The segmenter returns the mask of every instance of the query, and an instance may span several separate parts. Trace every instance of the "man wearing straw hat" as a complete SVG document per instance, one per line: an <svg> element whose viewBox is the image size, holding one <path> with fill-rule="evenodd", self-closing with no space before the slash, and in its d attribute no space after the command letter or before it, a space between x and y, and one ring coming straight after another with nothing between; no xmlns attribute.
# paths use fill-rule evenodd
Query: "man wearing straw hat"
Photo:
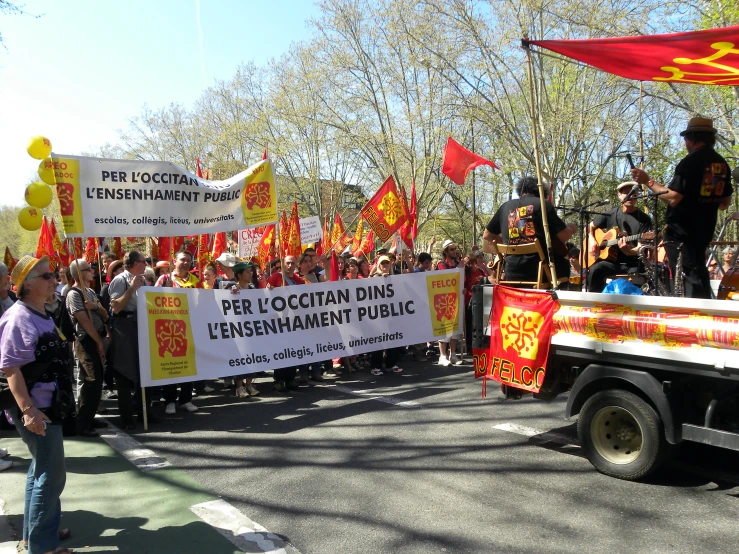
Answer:
<svg viewBox="0 0 739 554"><path fill-rule="evenodd" d="M671 271L673 276L681 244L686 296L693 298L711 298L709 274L705 262L705 252L714 234L718 210L726 210L731 202L732 189L729 167L725 159L714 151L716 130L711 119L702 117L693 117L689 121L686 129L680 133L689 154L678 163L668 188L657 183L643 170L636 168L631 170L633 180L646 185L653 193L661 193L659 198L668 205L666 217L665 248L667 252Z"/></svg>

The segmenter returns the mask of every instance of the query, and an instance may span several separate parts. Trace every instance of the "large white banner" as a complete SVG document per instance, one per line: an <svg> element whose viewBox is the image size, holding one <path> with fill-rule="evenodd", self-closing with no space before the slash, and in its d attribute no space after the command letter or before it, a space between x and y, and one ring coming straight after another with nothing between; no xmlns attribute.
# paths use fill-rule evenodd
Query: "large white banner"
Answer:
<svg viewBox="0 0 739 554"><path fill-rule="evenodd" d="M464 323L463 271L455 269L394 276L242 291L238 294L217 290L144 287L138 293L138 324L141 382L143 386L161 385L251 373L447 338L462 331Z"/></svg>
<svg viewBox="0 0 739 554"><path fill-rule="evenodd" d="M172 163L153 161L103 159L52 154L51 161L46 162L54 172L63 225L67 237L100 236L180 236L230 231L268 224L277 221L277 194L271 162L264 159L240 174L223 181L208 181L197 177Z"/></svg>

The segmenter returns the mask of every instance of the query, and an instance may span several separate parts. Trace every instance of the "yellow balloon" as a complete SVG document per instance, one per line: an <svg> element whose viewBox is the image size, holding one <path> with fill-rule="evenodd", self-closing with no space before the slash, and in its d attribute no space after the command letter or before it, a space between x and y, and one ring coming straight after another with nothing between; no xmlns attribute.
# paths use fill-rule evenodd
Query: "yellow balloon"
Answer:
<svg viewBox="0 0 739 554"><path fill-rule="evenodd" d="M47 157L40 162L38 169L38 173L41 180L49 185L56 185L56 181L53 163L51 158Z"/></svg>
<svg viewBox="0 0 739 554"><path fill-rule="evenodd" d="M45 208L50 204L53 198L52 190L47 184L40 182L36 182L29 184L25 192L25 199L30 206L37 208Z"/></svg>
<svg viewBox="0 0 739 554"><path fill-rule="evenodd" d="M42 226L43 214L41 210L34 207L27 206L19 211L18 218L19 224L26 230L33 231L37 230Z"/></svg>
<svg viewBox="0 0 739 554"><path fill-rule="evenodd" d="M31 157L40 160L46 158L51 153L52 147L51 142L46 138L42 136L32 136L27 147L27 151Z"/></svg>

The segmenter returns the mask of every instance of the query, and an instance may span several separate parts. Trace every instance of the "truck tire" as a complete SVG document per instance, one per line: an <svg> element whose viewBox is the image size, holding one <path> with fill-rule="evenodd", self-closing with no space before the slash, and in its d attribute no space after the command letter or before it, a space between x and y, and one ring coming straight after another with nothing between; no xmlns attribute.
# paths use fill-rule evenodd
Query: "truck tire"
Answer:
<svg viewBox="0 0 739 554"><path fill-rule="evenodd" d="M669 452L669 445L666 441L661 419L655 409L642 398L631 392L619 389L598 391L583 404L578 421L578 437L587 458L596 469L606 475L626 480L636 480L644 477L658 468L666 458Z"/></svg>

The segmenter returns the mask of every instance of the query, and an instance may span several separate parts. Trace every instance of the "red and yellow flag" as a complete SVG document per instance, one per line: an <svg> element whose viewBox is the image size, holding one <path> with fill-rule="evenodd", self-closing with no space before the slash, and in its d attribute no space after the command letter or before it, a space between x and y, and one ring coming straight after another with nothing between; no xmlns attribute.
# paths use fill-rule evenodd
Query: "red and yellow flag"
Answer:
<svg viewBox="0 0 739 554"><path fill-rule="evenodd" d="M67 247L66 242L61 240L59 236L53 219L52 219L49 226L49 230L51 237L52 245L54 253L57 259L62 266L68 266L70 262L69 257L69 253Z"/></svg>
<svg viewBox="0 0 739 554"><path fill-rule="evenodd" d="M220 233L215 233L213 242L212 255L212 259L216 259L227 250L227 241L225 232L218 232Z"/></svg>
<svg viewBox="0 0 739 554"><path fill-rule="evenodd" d="M185 240L183 236L174 236L176 237L172 237L172 255L173 257L177 255L177 254L182 248L184 244L184 240Z"/></svg>
<svg viewBox="0 0 739 554"><path fill-rule="evenodd" d="M291 213L289 228L289 236L285 251L285 255L299 256L302 250L301 246L300 227L297 202L294 201Z"/></svg>
<svg viewBox="0 0 739 554"><path fill-rule="evenodd" d="M4 262L8 269L8 273L10 274L17 263L17 261L12 255L7 245L6 247L4 258Z"/></svg>
<svg viewBox="0 0 739 554"><path fill-rule="evenodd" d="M290 234L290 221L288 218L285 210L283 210L280 218L279 225L279 248L282 255L286 252Z"/></svg>
<svg viewBox="0 0 739 554"><path fill-rule="evenodd" d="M322 238L320 242L317 246L317 255L321 256L326 253L327 253L331 245L330 242L330 233L328 219L326 215L324 219Z"/></svg>
<svg viewBox="0 0 739 554"><path fill-rule="evenodd" d="M210 248L210 236L207 234L202 234L198 236L197 249L197 263L201 276L205 267L212 259Z"/></svg>
<svg viewBox="0 0 739 554"><path fill-rule="evenodd" d="M370 229L367 235L358 248L358 249L353 252L353 257L360 257L358 256L363 255L368 258L374 250L374 234L372 229Z"/></svg>
<svg viewBox="0 0 739 554"><path fill-rule="evenodd" d="M524 40L525 44L533 44L583 62L602 70L622 77L634 80L739 86L739 26L725 28L659 35L573 40Z"/></svg>
<svg viewBox="0 0 739 554"><path fill-rule="evenodd" d="M96 241L94 237L88 237L85 247L84 256L85 259L88 263L93 264L96 262L96 258L98 251Z"/></svg>
<svg viewBox="0 0 739 554"><path fill-rule="evenodd" d="M491 340L488 359L475 364L475 375L485 370L486 377L506 385L536 393L540 390L544 381L548 356L553 328L553 317L559 306L549 291L525 290L498 285L493 290L493 308L491 318Z"/></svg>
<svg viewBox="0 0 739 554"><path fill-rule="evenodd" d="M335 221L330 236L328 249L332 246L337 253L341 253L352 240L352 236L347 236L343 221L338 211L335 216ZM326 249L326 254L329 252Z"/></svg>
<svg viewBox="0 0 739 554"><path fill-rule="evenodd" d="M51 234L48 222L45 216L44 216L38 239L36 253L36 258L40 258L43 256L49 256L49 267L53 270L56 266L56 257Z"/></svg>
<svg viewBox="0 0 739 554"><path fill-rule="evenodd" d="M84 253L83 242L81 237L73 238L74 255L74 259L79 259L83 257Z"/></svg>
<svg viewBox="0 0 739 554"><path fill-rule="evenodd" d="M267 265L271 259L274 259L276 255L275 240L276 232L276 228L275 224L270 224L265 229L257 249L258 262L266 271Z"/></svg>
<svg viewBox="0 0 739 554"><path fill-rule="evenodd" d="M368 222L381 242L386 242L407 220L406 212L404 211L403 204L399 197L399 193L392 174L375 194L361 210L362 215Z"/></svg>
<svg viewBox="0 0 739 554"><path fill-rule="evenodd" d="M114 237L113 248L113 252L116 257L117 260L122 260L123 256L123 253L121 237Z"/></svg>
<svg viewBox="0 0 739 554"><path fill-rule="evenodd" d="M171 242L170 237L159 237L157 240L157 256L160 261L171 261L172 257Z"/></svg>
<svg viewBox="0 0 739 554"><path fill-rule="evenodd" d="M363 220L360 218L358 222L355 234L352 241L351 248L352 252L357 251L362 243L363 225Z"/></svg>

